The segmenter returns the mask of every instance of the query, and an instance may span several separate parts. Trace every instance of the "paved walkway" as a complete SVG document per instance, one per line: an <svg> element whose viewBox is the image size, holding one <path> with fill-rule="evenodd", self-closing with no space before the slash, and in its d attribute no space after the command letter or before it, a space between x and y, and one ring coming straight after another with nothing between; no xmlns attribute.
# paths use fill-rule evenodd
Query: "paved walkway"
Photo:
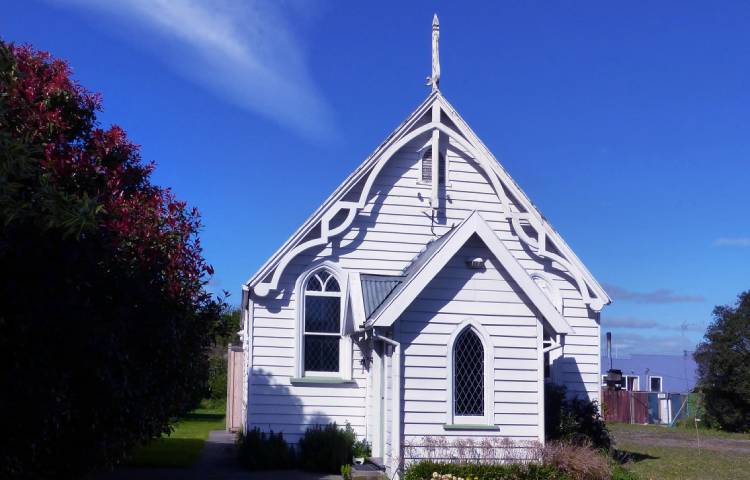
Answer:
<svg viewBox="0 0 750 480"><path fill-rule="evenodd" d="M241 468L237 461L234 444L234 435L224 431L211 431L199 459L193 467L185 469L169 468L121 468L114 471L96 476L94 480L267 480L336 480L342 477L335 475L324 475L295 471L277 471L249 472Z"/></svg>

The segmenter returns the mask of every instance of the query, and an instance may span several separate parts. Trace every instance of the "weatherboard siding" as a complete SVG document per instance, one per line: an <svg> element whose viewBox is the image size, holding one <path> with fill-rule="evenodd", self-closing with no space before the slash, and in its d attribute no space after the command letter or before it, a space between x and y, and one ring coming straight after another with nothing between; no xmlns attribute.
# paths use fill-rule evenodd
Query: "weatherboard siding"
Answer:
<svg viewBox="0 0 750 480"><path fill-rule="evenodd" d="M247 426L284 432L288 439L296 441L308 424L328 421L349 422L361 436L371 434L373 421L367 420L368 404L368 375L360 364L361 354L357 345L353 345L352 371L355 383L347 386L291 385L295 370L296 295L294 289L297 276L321 260L331 260L343 270L386 275L399 275L431 240L445 233L475 210L479 212L523 267L529 271L546 269L544 264L532 255L516 235L503 214L499 200L486 176L476 164L453 146L446 152L449 164L448 180L438 222L433 224L430 204L431 186L419 182L420 166L419 151L430 140L427 133L409 143L393 157L376 178L367 203L347 230L326 245L303 252L293 260L282 276L280 284L281 298L253 298L251 372L248 379ZM402 325L402 335L406 335L422 315L425 330L418 335L418 342L404 346L404 373L413 376L405 377L403 397L404 417L403 435L407 438L429 434L456 435L429 421L431 410L413 411L416 405L436 407L444 391L413 387L417 378L426 385L438 386L429 375L440 375L440 361L445 362L446 347L438 344L448 338L446 331L459 317L480 316L495 341L496 386L504 392L496 396L496 422L506 426L499 434L522 438L536 438L539 419L531 412L516 412L530 407L540 393L529 386L527 377L535 370L535 314L526 302L520 301L514 287L501 281L489 271L473 278L471 286L454 293L450 302L443 302L455 287L454 276L465 270L459 255L432 283L409 310L409 320ZM599 326L595 315L584 305L575 285L564 274L548 269L563 297L564 316L576 331L567 337L564 353L566 360L552 366L555 379L566 384L571 394L598 399L599 383L593 375L599 373ZM273 405L287 406L277 412L266 412ZM521 415L522 425L512 415ZM519 211L514 203L510 208Z"/></svg>
<svg viewBox="0 0 750 480"><path fill-rule="evenodd" d="M306 429L313 424L323 425L333 422L343 425L348 422L360 438L368 435L367 414L367 384L368 373L362 366L362 354L358 344L353 341L352 350L352 383L340 385L316 384L292 384L291 379L295 377L296 314L295 287L296 277L285 276L282 283L290 295L279 299L258 299L253 303L252 346L252 368L248 381L248 392L249 402L247 416L247 426L251 429L257 427L264 431L283 432L286 439L291 442L297 442ZM296 258L295 263L304 261ZM300 271L306 266L298 266Z"/></svg>
<svg viewBox="0 0 750 480"><path fill-rule="evenodd" d="M425 135L408 144L392 158L376 179L370 200L354 221L352 225L330 248L329 252L321 252L321 256L332 253L338 257L341 265L381 274L396 274L408 265L430 240L447 232L451 226L459 223L475 210L487 221L508 249L527 271L545 270L544 263L534 257L516 235L502 212L500 201L485 175L474 161L453 144L447 151L449 170L444 202L444 220L434 226L430 217L429 201L431 193L430 185L419 183L420 166L419 151L429 140L429 135ZM599 371L599 325L595 313L585 306L575 284L565 275L547 268L563 298L563 315L576 332L567 336L563 352L576 362L560 362L552 367L556 381L566 384L570 394L598 400L600 384L591 376ZM511 210L519 211L518 205L511 203ZM478 290L483 290L479 279Z"/></svg>
<svg viewBox="0 0 750 480"><path fill-rule="evenodd" d="M453 439L471 437L504 437L519 442L539 441L541 419L539 415L539 379L540 355L537 337L539 322L533 306L510 276L477 237L472 237L421 293L398 319L399 341L404 345L403 396L402 408L405 461L411 461L426 455L424 436L445 436ZM448 391L449 387L448 366L452 356L448 349L449 337L469 318L481 324L491 338L493 363L484 367L492 369L493 387L493 424L500 428L496 431L476 431L444 430L448 415ZM464 259L478 256L487 259L484 270L468 269Z"/></svg>

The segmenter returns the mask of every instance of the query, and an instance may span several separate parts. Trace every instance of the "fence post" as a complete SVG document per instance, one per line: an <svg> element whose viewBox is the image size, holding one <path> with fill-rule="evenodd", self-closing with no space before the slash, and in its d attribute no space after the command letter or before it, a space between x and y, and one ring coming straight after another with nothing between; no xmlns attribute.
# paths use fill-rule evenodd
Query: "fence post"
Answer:
<svg viewBox="0 0 750 480"><path fill-rule="evenodd" d="M628 390L628 401L630 424L634 424L635 423L634 414L634 396L633 391Z"/></svg>

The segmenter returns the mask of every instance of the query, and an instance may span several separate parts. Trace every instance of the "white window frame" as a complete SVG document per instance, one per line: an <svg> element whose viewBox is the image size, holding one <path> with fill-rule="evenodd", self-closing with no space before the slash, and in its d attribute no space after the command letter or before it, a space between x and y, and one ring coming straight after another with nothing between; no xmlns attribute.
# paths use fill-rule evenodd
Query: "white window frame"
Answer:
<svg viewBox="0 0 750 480"><path fill-rule="evenodd" d="M495 425L494 416L494 347L491 337L481 324L473 319L467 319L455 328L448 341L447 381L447 406L446 425L478 425L491 426ZM455 343L459 336L467 328L471 328L481 341L484 355L484 416L467 416L455 415L454 400L454 349Z"/></svg>
<svg viewBox="0 0 750 480"><path fill-rule="evenodd" d="M295 326L295 376L301 378L339 378L343 380L352 380L352 340L346 329L346 318L349 301L349 286L348 275L332 262L326 261L317 264L298 277L296 286L297 312ZM305 292L307 283L314 275L323 270L327 270L329 274L335 278L339 285L341 302L340 313L339 370L334 372L316 371L307 371L304 367L305 311ZM322 292L317 292L319 296L327 296ZM329 296L336 296L334 293Z"/></svg>
<svg viewBox="0 0 750 480"><path fill-rule="evenodd" d="M607 379L607 375L605 374L603 375L601 375L601 386L607 386L607 382L606 381Z"/></svg>
<svg viewBox="0 0 750 480"><path fill-rule="evenodd" d="M632 391L640 391L640 377L637 375L622 375L625 379L625 390ZM631 378L635 378L635 382L633 384L633 388L632 390L628 389L628 379L630 379Z"/></svg>
<svg viewBox="0 0 750 480"><path fill-rule="evenodd" d="M649 392L659 393L663 392L663 376L659 375L652 375L648 376L648 382ZM659 390L655 392L651 389L651 380L655 378L659 378Z"/></svg>

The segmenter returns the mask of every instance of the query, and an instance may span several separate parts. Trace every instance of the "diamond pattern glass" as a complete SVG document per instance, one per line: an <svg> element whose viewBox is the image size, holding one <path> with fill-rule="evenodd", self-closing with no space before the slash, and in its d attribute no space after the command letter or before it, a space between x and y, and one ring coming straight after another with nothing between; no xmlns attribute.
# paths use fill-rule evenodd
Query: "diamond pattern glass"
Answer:
<svg viewBox="0 0 750 480"><path fill-rule="evenodd" d="M310 371L331 372L335 372L339 370L339 337L335 336L306 335L305 339L304 354L305 370Z"/></svg>
<svg viewBox="0 0 750 480"><path fill-rule="evenodd" d="M334 297L305 295L305 332L333 333L340 333L340 309L341 299L337 296Z"/></svg>
<svg viewBox="0 0 750 480"><path fill-rule="evenodd" d="M326 284L326 291L331 292L340 292L340 288L338 283L336 279L332 277L331 277Z"/></svg>
<svg viewBox="0 0 750 480"><path fill-rule="evenodd" d="M331 273L323 269L314 274L308 281L304 298L305 305L304 344L304 367L305 371L330 372L337 372L339 368L339 350L341 315L341 300L339 283Z"/></svg>
<svg viewBox="0 0 750 480"><path fill-rule="evenodd" d="M322 287L320 282L317 276L312 276L308 281L306 290L309 291L322 291Z"/></svg>
<svg viewBox="0 0 750 480"><path fill-rule="evenodd" d="M459 336L454 345L454 414L462 416L484 416L484 355L482 343L478 336L471 328L467 328Z"/></svg>

